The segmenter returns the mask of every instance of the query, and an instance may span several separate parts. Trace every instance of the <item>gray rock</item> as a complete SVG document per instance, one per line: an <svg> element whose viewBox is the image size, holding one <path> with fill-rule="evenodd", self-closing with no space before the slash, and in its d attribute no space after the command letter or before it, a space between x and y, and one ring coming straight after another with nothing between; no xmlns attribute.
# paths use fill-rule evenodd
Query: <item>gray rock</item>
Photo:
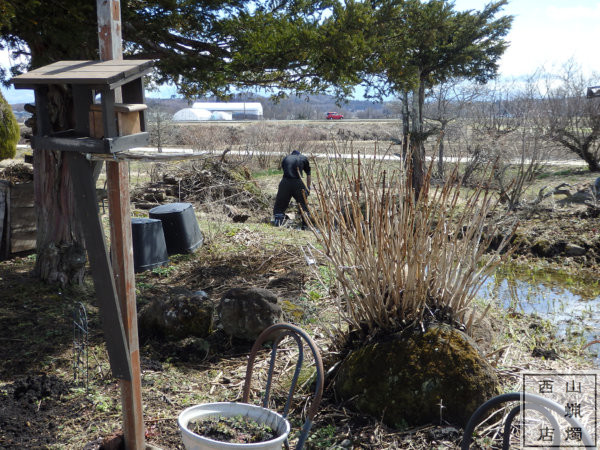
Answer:
<svg viewBox="0 0 600 450"><path fill-rule="evenodd" d="M193 292L184 288L173 288L162 298L156 298L142 308L138 315L138 326L140 335L144 337L167 337L176 340L183 339L191 336L200 337L207 337L211 331L215 308L214 304L203 291Z"/></svg>
<svg viewBox="0 0 600 450"><path fill-rule="evenodd" d="M221 299L217 308L224 331L230 336L247 340L255 340L262 331L273 324L281 322L282 318L282 309L275 294L266 289L256 288L233 288L226 292Z"/></svg>
<svg viewBox="0 0 600 450"><path fill-rule="evenodd" d="M600 199L600 177L597 177L592 186L592 191L597 199Z"/></svg>
<svg viewBox="0 0 600 450"><path fill-rule="evenodd" d="M587 251L585 248L575 244L571 243L567 243L565 247L565 253L569 256L580 256L585 255Z"/></svg>

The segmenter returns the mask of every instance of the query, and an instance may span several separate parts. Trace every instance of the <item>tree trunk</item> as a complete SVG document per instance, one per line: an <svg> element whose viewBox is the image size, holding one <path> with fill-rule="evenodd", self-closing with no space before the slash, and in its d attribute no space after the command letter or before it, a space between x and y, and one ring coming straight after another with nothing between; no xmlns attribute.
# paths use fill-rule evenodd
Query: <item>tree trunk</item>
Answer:
<svg viewBox="0 0 600 450"><path fill-rule="evenodd" d="M415 192L415 200L419 197L424 180L424 153L423 130L423 117L424 95L424 83L421 79L417 88L413 91L412 108L411 151L412 186Z"/></svg>
<svg viewBox="0 0 600 450"><path fill-rule="evenodd" d="M600 162L594 153L589 148L594 144L590 143L589 145L584 145L581 151L581 156L588 165L590 172L600 172Z"/></svg>
<svg viewBox="0 0 600 450"><path fill-rule="evenodd" d="M443 165L444 157L444 144L445 130L449 121L441 119L440 122L440 130L438 146L438 162L437 160L438 168L438 175L442 180L444 176L444 163Z"/></svg>
<svg viewBox="0 0 600 450"><path fill-rule="evenodd" d="M37 220L37 256L34 274L42 280L51 283L59 283L63 286L70 284L83 284L86 255L82 230L74 214L75 210L71 179L67 162L61 152L35 150L34 155L34 192ZM49 96L50 119L55 131L69 128L72 121L72 109L69 92L59 87L53 87Z"/></svg>
<svg viewBox="0 0 600 450"><path fill-rule="evenodd" d="M562 131L562 133L554 140L585 161L588 165L590 172L600 172L600 161L594 152L590 150L591 146L595 143L595 139L588 137L582 142L566 132Z"/></svg>
<svg viewBox="0 0 600 450"><path fill-rule="evenodd" d="M402 106L402 131L403 135L402 144L402 156L404 163L406 160L409 142L410 130L410 116L408 98L408 91L403 91Z"/></svg>

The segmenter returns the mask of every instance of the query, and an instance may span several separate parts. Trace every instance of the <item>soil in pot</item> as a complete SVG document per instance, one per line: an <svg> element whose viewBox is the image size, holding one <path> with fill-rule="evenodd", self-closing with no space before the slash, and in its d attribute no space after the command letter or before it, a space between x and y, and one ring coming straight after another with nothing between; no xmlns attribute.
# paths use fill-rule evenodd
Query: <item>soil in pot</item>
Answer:
<svg viewBox="0 0 600 450"><path fill-rule="evenodd" d="M268 441L277 438L277 432L267 425L259 423L250 418L239 415L230 417L216 417L195 421L191 421L188 425L189 430L198 435L221 442L232 443L255 443Z"/></svg>

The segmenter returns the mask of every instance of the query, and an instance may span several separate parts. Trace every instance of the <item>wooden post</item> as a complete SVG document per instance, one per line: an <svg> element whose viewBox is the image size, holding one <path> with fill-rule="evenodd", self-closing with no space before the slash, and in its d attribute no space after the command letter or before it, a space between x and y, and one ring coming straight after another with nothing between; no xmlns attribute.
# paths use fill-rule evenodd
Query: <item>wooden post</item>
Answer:
<svg viewBox="0 0 600 450"><path fill-rule="evenodd" d="M138 337L132 241L129 183L127 161L106 162L109 213L111 228L111 246L113 270L131 359L132 381L120 380L125 446L127 450L144 450L144 427L141 396L141 375ZM120 0L97 0L99 47L101 60L122 59ZM119 89L115 99L119 103L121 94Z"/></svg>
<svg viewBox="0 0 600 450"><path fill-rule="evenodd" d="M99 47L100 59L105 60L122 59L122 50L120 0L97 0L98 33L99 39Z"/></svg>

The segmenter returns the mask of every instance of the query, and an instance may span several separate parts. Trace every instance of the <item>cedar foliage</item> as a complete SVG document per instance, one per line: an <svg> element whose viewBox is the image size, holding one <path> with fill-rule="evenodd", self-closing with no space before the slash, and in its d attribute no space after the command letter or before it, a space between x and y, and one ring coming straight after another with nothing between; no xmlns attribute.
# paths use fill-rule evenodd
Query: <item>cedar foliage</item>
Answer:
<svg viewBox="0 0 600 450"><path fill-rule="evenodd" d="M16 154L16 146L20 138L20 131L19 126L10 106L0 92L0 160L13 158Z"/></svg>

